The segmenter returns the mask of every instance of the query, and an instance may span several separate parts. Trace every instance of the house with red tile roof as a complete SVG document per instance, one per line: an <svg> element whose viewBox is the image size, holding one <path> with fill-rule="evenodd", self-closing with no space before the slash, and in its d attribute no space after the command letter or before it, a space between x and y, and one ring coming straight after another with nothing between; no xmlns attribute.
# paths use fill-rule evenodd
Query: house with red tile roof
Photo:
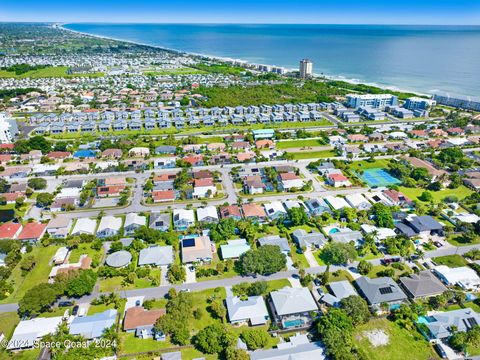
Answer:
<svg viewBox="0 0 480 360"><path fill-rule="evenodd" d="M115 185L111 186L101 186L97 187L97 196L99 197L120 196L121 192L127 187L119 185L118 185Z"/></svg>
<svg viewBox="0 0 480 360"><path fill-rule="evenodd" d="M215 195L217 191L217 189L212 179L210 178L204 178L200 179L195 179L194 182L194 189L193 194L192 194L194 198L204 198L211 197Z"/></svg>
<svg viewBox="0 0 480 360"><path fill-rule="evenodd" d="M220 207L220 211L219 209L221 219L222 218L232 218L236 220L241 220L242 218L242 214L240 209L239 206L235 205L230 205L226 206Z"/></svg>
<svg viewBox="0 0 480 360"><path fill-rule="evenodd" d="M38 241L44 234L46 230L47 224L40 223L36 222L29 222L31 223L26 223L22 230L18 236L17 238L18 240L27 241Z"/></svg>
<svg viewBox="0 0 480 360"><path fill-rule="evenodd" d="M189 155L182 158L183 161L188 163L192 165L190 166L203 166L204 164L203 155Z"/></svg>
<svg viewBox="0 0 480 360"><path fill-rule="evenodd" d="M8 222L7 223L1 224L0 227L0 239L16 239L22 230L22 226L20 223Z"/></svg>
<svg viewBox="0 0 480 360"><path fill-rule="evenodd" d="M1 165L5 165L6 164L12 160L12 155L10 154L0 154L0 163Z"/></svg>
<svg viewBox="0 0 480 360"><path fill-rule="evenodd" d="M157 309L147 310L140 306L135 306L127 309L124 320L123 330L127 332L135 332L137 336L144 339L152 337L154 332L153 328L157 320L162 316L166 314L166 309Z"/></svg>
<svg viewBox="0 0 480 360"><path fill-rule="evenodd" d="M242 205L242 209L244 216L247 220L251 220L257 222L265 221L267 217L267 216L264 209L261 205L252 203L250 204L244 204Z"/></svg>
<svg viewBox="0 0 480 360"><path fill-rule="evenodd" d="M428 135L426 131L427 130L412 130L409 132L413 137L422 138L427 137Z"/></svg>
<svg viewBox="0 0 480 360"><path fill-rule="evenodd" d="M343 187L343 186L347 187L352 185L348 178L342 174L336 173L331 174L327 175L327 184L334 187Z"/></svg>
<svg viewBox="0 0 480 360"><path fill-rule="evenodd" d="M247 162L251 160L255 159L256 155L254 152L249 151L247 152L243 152L236 154L237 161L242 162Z"/></svg>
<svg viewBox="0 0 480 360"><path fill-rule="evenodd" d="M429 133L430 136L441 137L445 137L449 134L447 132L442 129L431 129Z"/></svg>
<svg viewBox="0 0 480 360"><path fill-rule="evenodd" d="M275 148L275 144L272 140L268 139L260 139L262 140L257 140L255 143L256 148L259 149L271 149Z"/></svg>
<svg viewBox="0 0 480 360"><path fill-rule="evenodd" d="M413 201L411 200L405 195L403 193L396 190L389 189L384 191L383 190L383 195L388 199L396 206L411 206L413 205Z"/></svg>
<svg viewBox="0 0 480 360"><path fill-rule="evenodd" d="M451 135L463 135L465 132L462 128L458 127L454 127L447 129L447 133Z"/></svg>
<svg viewBox="0 0 480 360"><path fill-rule="evenodd" d="M289 172L285 173L281 173L278 175L278 179L280 183L280 185L283 191L284 190L299 189L303 187L305 183L304 183L303 179L299 177L299 176L292 172Z"/></svg>
<svg viewBox="0 0 480 360"><path fill-rule="evenodd" d="M103 151L101 155L102 158L110 158L117 159L122 157L123 153L121 149L107 149Z"/></svg>
<svg viewBox="0 0 480 360"><path fill-rule="evenodd" d="M71 153L66 151L52 151L47 154L46 157L52 160L62 160L71 157Z"/></svg>
<svg viewBox="0 0 480 360"><path fill-rule="evenodd" d="M154 202L154 203L174 201L176 197L175 192L174 190L161 190L157 191L153 191L152 194L152 198Z"/></svg>
<svg viewBox="0 0 480 360"><path fill-rule="evenodd" d="M14 204L16 200L16 199L20 198L25 197L25 193L21 192L15 192L11 193L6 193L0 194L0 198L4 198L6 202L6 204Z"/></svg>
<svg viewBox="0 0 480 360"><path fill-rule="evenodd" d="M362 134L349 134L347 137L348 140L352 142L364 142L368 141L368 137Z"/></svg>

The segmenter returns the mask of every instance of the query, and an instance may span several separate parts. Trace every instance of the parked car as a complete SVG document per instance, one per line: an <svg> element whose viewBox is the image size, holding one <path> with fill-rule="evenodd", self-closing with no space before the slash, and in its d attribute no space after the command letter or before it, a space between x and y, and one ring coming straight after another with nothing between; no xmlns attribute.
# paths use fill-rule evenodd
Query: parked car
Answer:
<svg viewBox="0 0 480 360"><path fill-rule="evenodd" d="M190 290L192 289L187 288L179 290L179 292L184 292L188 293L192 291Z"/></svg>
<svg viewBox="0 0 480 360"><path fill-rule="evenodd" d="M437 248L439 248L443 246L443 244L441 242L437 241L435 241L434 244Z"/></svg>
<svg viewBox="0 0 480 360"><path fill-rule="evenodd" d="M73 316L77 316L79 308L79 306L77 305L75 305L72 310L72 314Z"/></svg>
<svg viewBox="0 0 480 360"><path fill-rule="evenodd" d="M75 304L71 301L63 301L59 302L58 306L61 307L67 307L72 306Z"/></svg>
<svg viewBox="0 0 480 360"><path fill-rule="evenodd" d="M436 343L434 346L434 347L436 351L442 359L447 359L448 357L444 349L444 345L440 343Z"/></svg>

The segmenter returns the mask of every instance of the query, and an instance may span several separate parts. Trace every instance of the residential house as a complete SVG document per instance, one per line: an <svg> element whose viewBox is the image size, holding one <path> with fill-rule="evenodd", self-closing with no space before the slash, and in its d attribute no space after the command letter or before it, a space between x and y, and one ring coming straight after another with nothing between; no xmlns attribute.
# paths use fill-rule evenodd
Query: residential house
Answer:
<svg viewBox="0 0 480 360"><path fill-rule="evenodd" d="M98 228L96 232L97 237L104 238L114 236L118 234L122 226L122 220L120 217L108 216L104 216L100 221Z"/></svg>
<svg viewBox="0 0 480 360"><path fill-rule="evenodd" d="M326 181L328 185L335 187L348 187L352 185L348 178L342 174L334 173L335 174L331 174L327 175L327 179Z"/></svg>
<svg viewBox="0 0 480 360"><path fill-rule="evenodd" d="M378 310L380 309L381 304L388 304L392 308L396 307L407 299L407 295L402 290L398 284L390 277L381 277L372 279L364 276L355 279L355 284L359 292L367 301L370 306Z"/></svg>
<svg viewBox="0 0 480 360"><path fill-rule="evenodd" d="M192 235L183 237L180 241L181 245L181 254L183 263L210 262L213 256L212 245L209 236L202 236Z"/></svg>
<svg viewBox="0 0 480 360"><path fill-rule="evenodd" d="M89 218L78 218L71 232L71 235L79 235L83 234L92 235L94 234L97 226L97 221Z"/></svg>
<svg viewBox="0 0 480 360"><path fill-rule="evenodd" d="M208 207L201 208L197 208L197 221L200 223L215 223L219 221L217 210L215 206L206 206Z"/></svg>
<svg viewBox="0 0 480 360"><path fill-rule="evenodd" d="M264 204L265 211L270 220L274 220L283 219L287 218L288 214L280 201L275 201L273 202Z"/></svg>
<svg viewBox="0 0 480 360"><path fill-rule="evenodd" d="M425 298L433 296L439 295L446 291L447 289L443 283L429 270L425 270L420 272L417 274L412 274L408 276L404 276L399 279L401 285L405 291L408 296L413 299Z"/></svg>
<svg viewBox="0 0 480 360"><path fill-rule="evenodd" d="M338 281L329 283L328 286L330 293L325 294L320 298L320 302L324 303L327 305L335 307L339 307L341 300L350 296L356 296L358 295L354 288L348 280Z"/></svg>
<svg viewBox="0 0 480 360"><path fill-rule="evenodd" d="M93 339L97 339L101 337L106 329L108 329L115 325L117 316L117 309L110 309L103 312L88 316L80 317L75 317L71 323L69 331L71 335L79 335L89 340Z"/></svg>
<svg viewBox="0 0 480 360"><path fill-rule="evenodd" d="M316 231L308 232L303 229L297 229L292 232L292 237L295 242L300 248L304 248L317 249L321 248L327 243L327 239L325 237L322 233Z"/></svg>
<svg viewBox="0 0 480 360"><path fill-rule="evenodd" d="M213 197L216 193L217 189L212 179L195 179L194 182L194 186L193 197L196 198L209 198Z"/></svg>
<svg viewBox="0 0 480 360"><path fill-rule="evenodd" d="M246 240L244 239L238 239L234 240L230 240L226 242L228 243L220 246L221 253L222 257L222 259L235 259L239 258L242 254L250 250L250 246Z"/></svg>
<svg viewBox="0 0 480 360"><path fill-rule="evenodd" d="M150 151L148 148L144 147L135 147L129 150L129 156L136 157L145 157L150 155Z"/></svg>
<svg viewBox="0 0 480 360"><path fill-rule="evenodd" d="M308 288L301 287L297 288L286 287L284 288L270 293L270 303L274 321L283 329L291 329L309 326L313 323L312 313L318 312L318 307L313 297Z"/></svg>
<svg viewBox="0 0 480 360"><path fill-rule="evenodd" d="M36 242L42 238L45 233L47 225L47 224L40 223L36 222L29 222L24 225L20 233L18 234L17 239L19 240L31 242Z"/></svg>
<svg viewBox="0 0 480 360"><path fill-rule="evenodd" d="M308 211L311 216L318 216L325 212L330 212L330 209L327 203L322 199L318 199L314 198L315 199L309 199L304 201L305 206L307 207Z"/></svg>
<svg viewBox="0 0 480 360"><path fill-rule="evenodd" d="M345 197L346 202L353 208L355 208L359 210L366 210L370 209L372 205L363 195L359 193L354 193L356 194L347 194Z"/></svg>
<svg viewBox="0 0 480 360"><path fill-rule="evenodd" d="M230 205L226 206L222 206L219 211L220 213L220 217L223 219L228 218L232 218L237 221L240 221L242 218L242 214L239 206L235 205Z"/></svg>
<svg viewBox="0 0 480 360"><path fill-rule="evenodd" d="M152 191L151 197L152 197L154 203L165 202L170 202L175 200L176 198L176 194L174 190L155 190L157 191Z"/></svg>
<svg viewBox="0 0 480 360"><path fill-rule="evenodd" d="M243 181L243 185L244 191L245 193L253 195L256 194L261 194L265 191L266 187L267 186L263 183L262 178L260 175L253 175L251 176L246 176Z"/></svg>
<svg viewBox="0 0 480 360"><path fill-rule="evenodd" d="M453 286L457 285L466 290L474 290L480 288L480 278L475 271L471 268L466 266L451 268L445 265L438 265L433 270L434 274L447 286Z"/></svg>
<svg viewBox="0 0 480 360"><path fill-rule="evenodd" d="M269 236L265 236L258 239L258 243L262 246L269 245L278 246L283 253L287 255L290 253L291 249L287 239L283 238L278 235L267 235Z"/></svg>
<svg viewBox="0 0 480 360"><path fill-rule="evenodd" d="M250 353L250 360L288 360L305 359L326 360L324 344L320 342L310 342L307 335L295 335L290 337L289 342L278 343L277 348L266 350L257 350Z"/></svg>
<svg viewBox="0 0 480 360"><path fill-rule="evenodd" d="M286 173L280 173L278 176L279 184L282 191L289 191L293 189L300 189L305 185L304 180L299 177L299 176L292 172L288 172Z"/></svg>
<svg viewBox="0 0 480 360"><path fill-rule="evenodd" d="M171 246L162 246L154 245L140 250L138 261L138 266L142 266L146 265L153 266L165 266L170 265L174 262L173 247Z"/></svg>
<svg viewBox="0 0 480 360"><path fill-rule="evenodd" d="M53 238L64 238L68 236L71 227L72 221L72 220L64 216L58 216L56 217L51 219L48 224L46 228L47 233Z"/></svg>
<svg viewBox="0 0 480 360"><path fill-rule="evenodd" d="M231 324L249 324L252 326L261 325L265 325L269 319L269 314L264 300L262 296L251 296L244 300L241 299L235 296L228 296L225 301L226 303L228 318Z"/></svg>
<svg viewBox="0 0 480 360"><path fill-rule="evenodd" d="M123 331L131 333L135 333L135 336L142 339L146 339L153 338L157 340L164 340L165 336L161 333L157 333L154 327L155 324L160 317L166 314L165 309L157 309L147 310L141 306L135 306L126 310L123 325Z"/></svg>
<svg viewBox="0 0 480 360"><path fill-rule="evenodd" d="M195 219L194 212L193 210L185 209L174 209L173 214L173 223L176 230L181 231L187 230L189 227L195 224Z"/></svg>
<svg viewBox="0 0 480 360"><path fill-rule="evenodd" d="M250 220L256 222L264 222L267 218L267 216L262 206L258 204L251 203L249 204L243 204L242 207L242 211L245 218L245 219Z"/></svg>
<svg viewBox="0 0 480 360"><path fill-rule="evenodd" d="M125 234L129 235L134 233L136 229L146 225L146 220L147 220L145 216L141 216L135 213L128 213L125 217L125 221L124 228Z"/></svg>
<svg viewBox="0 0 480 360"><path fill-rule="evenodd" d="M45 336L48 335L54 334L59 326L63 321L62 315L57 317L46 317L48 318L39 317L28 320L21 320L15 328L12 336L9 341L7 341L6 349L11 351L29 349L33 348L35 344Z"/></svg>
<svg viewBox="0 0 480 360"><path fill-rule="evenodd" d="M0 239L16 239L23 229L22 224L18 223L11 222L7 222L0 225Z"/></svg>
<svg viewBox="0 0 480 360"><path fill-rule="evenodd" d="M428 330L428 337L432 340L434 339L439 340L446 339L457 332L465 332L480 324L480 314L468 307L444 312L436 312L430 315L425 325Z"/></svg>
<svg viewBox="0 0 480 360"><path fill-rule="evenodd" d="M171 222L171 214L169 213L163 213L153 212L150 214L149 223L149 227L153 229L165 232L170 230Z"/></svg>

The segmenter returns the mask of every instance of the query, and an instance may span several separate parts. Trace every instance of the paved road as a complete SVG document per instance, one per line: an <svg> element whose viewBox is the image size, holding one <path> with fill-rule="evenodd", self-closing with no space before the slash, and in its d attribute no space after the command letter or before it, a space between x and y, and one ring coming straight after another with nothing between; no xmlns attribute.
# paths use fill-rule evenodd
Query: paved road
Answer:
<svg viewBox="0 0 480 360"><path fill-rule="evenodd" d="M238 276L226 279L210 280L188 284L161 286L157 287L131 290L126 290L118 291L119 295L124 298L135 296L143 296L147 299L152 298L161 298L165 296L170 288L175 288L176 290L189 289L192 291L199 291L219 287L232 286L244 282L252 282L264 280L266 281L283 279L287 279L293 275L298 275L298 270L293 270L280 272L267 276L259 276L255 277L249 276ZM470 245L459 247L453 247L425 252L424 259L441 256L457 254L463 254L473 249L480 249L480 245ZM0 304L0 312L12 312L18 310L18 304L14 303ZM308 274L321 274L326 270L326 266L318 266L305 269ZM91 295L82 297L81 299L76 299L77 302L89 302L100 295L100 293L95 293ZM348 270L348 267L342 266L331 266L329 271L344 270ZM381 259L368 260L373 264L378 266L381 262ZM348 266L356 266L359 262L354 262ZM387 256L384 258L397 257L395 256Z"/></svg>

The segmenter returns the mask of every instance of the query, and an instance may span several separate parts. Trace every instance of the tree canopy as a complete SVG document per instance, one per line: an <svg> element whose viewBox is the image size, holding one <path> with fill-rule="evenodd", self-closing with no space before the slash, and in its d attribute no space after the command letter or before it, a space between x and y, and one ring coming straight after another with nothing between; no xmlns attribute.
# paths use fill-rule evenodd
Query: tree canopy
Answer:
<svg viewBox="0 0 480 360"><path fill-rule="evenodd" d="M259 274L263 275L270 274L280 271L286 267L286 256L281 251L279 247L274 245L265 245L255 249L251 249L240 256L239 262L241 270L243 274Z"/></svg>

